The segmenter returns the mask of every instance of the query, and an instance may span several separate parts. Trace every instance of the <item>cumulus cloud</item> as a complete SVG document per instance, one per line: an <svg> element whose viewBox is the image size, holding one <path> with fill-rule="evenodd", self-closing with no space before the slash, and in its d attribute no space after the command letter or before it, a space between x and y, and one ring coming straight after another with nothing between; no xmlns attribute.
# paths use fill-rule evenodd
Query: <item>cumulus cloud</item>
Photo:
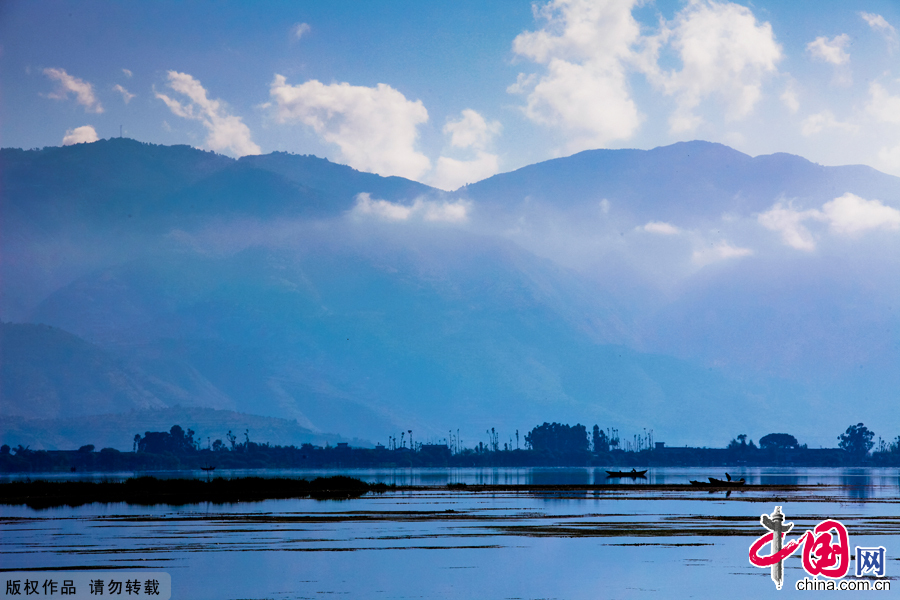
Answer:
<svg viewBox="0 0 900 600"><path fill-rule="evenodd" d="M527 94L526 116L535 122L562 128L569 136L568 150L575 151L604 145L611 141L630 138L640 126L641 117L628 89L627 63L633 56L632 46L640 40L640 27L630 13L637 0L590 2L586 0L554 0L535 10L535 17L545 22L541 29L522 33L514 39L513 49L515 53L545 67L545 71L539 77L520 74L516 83L507 90L511 92Z"/></svg>
<svg viewBox="0 0 900 600"><path fill-rule="evenodd" d="M339 147L343 160L355 168L385 175L397 175L414 179L419 177L431 168L431 161L415 148L418 135L418 126L428 121L428 113L421 101L410 101L399 91L386 84L379 84L375 87L353 86L348 83L324 84L314 79L299 85L288 85L284 76L276 75L270 87L271 102L266 105L273 108L276 120L281 123L302 123L313 129L322 139Z"/></svg>
<svg viewBox="0 0 900 600"><path fill-rule="evenodd" d="M261 153L260 147L252 142L250 130L240 117L231 115L222 101L209 99L207 90L202 87L201 83L188 74L169 70L167 86L174 91L187 97L188 101L183 103L157 91L154 95L166 104L172 113L183 118L200 121L208 131L206 145L210 150L232 153L239 156Z"/></svg>
<svg viewBox="0 0 900 600"><path fill-rule="evenodd" d="M136 95L131 93L125 88L118 84L112 87L113 90L119 92L122 96L125 103L128 104Z"/></svg>
<svg viewBox="0 0 900 600"><path fill-rule="evenodd" d="M895 171L900 170L900 145L892 147L884 147L879 150L878 155L878 160L886 169Z"/></svg>
<svg viewBox="0 0 900 600"><path fill-rule="evenodd" d="M69 74L63 69L51 68L47 68L42 71L47 77L58 82L58 86L56 90L48 95L48 97L61 100L68 98L70 94L74 94L77 103L83 105L86 112L98 113L102 113L104 109L95 95L91 84Z"/></svg>
<svg viewBox="0 0 900 600"><path fill-rule="evenodd" d="M895 230L900 229L900 210L885 205L877 200L866 200L851 193L847 193L823 205L822 212L824 219L828 221L830 230L835 233L846 235L855 235L868 230L877 229L884 229Z"/></svg>
<svg viewBox="0 0 900 600"><path fill-rule="evenodd" d="M652 221L646 224L641 228L646 232L664 235L676 235L680 233L680 229L672 224L665 222Z"/></svg>
<svg viewBox="0 0 900 600"><path fill-rule="evenodd" d="M843 122L837 120L831 111L826 110L819 113L811 115L801 122L801 133L805 136L809 136L817 134L825 130L831 129L853 133L858 130L857 126L851 123Z"/></svg>
<svg viewBox="0 0 900 600"><path fill-rule="evenodd" d="M295 40L299 40L307 33L311 30L310 25L304 22L295 24L291 29L292 38Z"/></svg>
<svg viewBox="0 0 900 600"><path fill-rule="evenodd" d="M781 234L784 243L794 248L811 252L816 246L814 238L803 222L809 219L820 219L821 213L816 210L797 211L789 204L776 203L770 210L758 215L758 221L763 227Z"/></svg>
<svg viewBox="0 0 900 600"><path fill-rule="evenodd" d="M760 97L765 75L774 72L783 54L769 23L758 23L751 10L738 4L708 0L693 0L670 22L661 22L658 33L644 36L631 11L642 3L637 0L555 0L535 9L535 16L546 23L541 29L522 33L514 39L513 49L517 54L545 67L541 75L520 73L516 83L506 88L509 93L528 94L524 113L535 122L560 128L568 134L570 150L601 146L613 140L630 138L637 130L642 118L628 88L629 72L641 72L665 94L676 98L677 107L669 122L673 133L694 129L703 121L695 112L701 102L713 96L724 103L727 119L741 119L750 114ZM660 67L660 51L668 47L680 58L681 69L666 70Z"/></svg>
<svg viewBox="0 0 900 600"><path fill-rule="evenodd" d="M450 145L459 148L474 148L483 149L501 129L501 125L498 121L488 122L477 112L471 109L464 109L461 114L461 118L456 121L448 121L442 130L446 134L451 135Z"/></svg>
<svg viewBox="0 0 900 600"><path fill-rule="evenodd" d="M894 124L900 124L900 96L891 95L884 87L877 83L871 83L870 88L870 98L866 106L866 112L878 122ZM892 147L882 147L878 153L879 162L886 168L895 171L900 169L900 145Z"/></svg>
<svg viewBox="0 0 900 600"><path fill-rule="evenodd" d="M778 203L768 211L758 215L758 222L766 228L780 233L784 242L789 246L802 250L810 251L815 249L816 243L812 234L805 224L807 221L827 223L830 232L837 235L853 236L875 229L900 230L900 210L883 204L878 200L867 200L849 192L824 204L821 209L797 210L791 206Z"/></svg>
<svg viewBox="0 0 900 600"><path fill-rule="evenodd" d="M464 185L476 182L499 173L499 159L497 155L482 151L477 151L475 159L467 160L459 160L444 156L439 157L433 174L430 180L430 184L440 189L449 190L454 190Z"/></svg>
<svg viewBox="0 0 900 600"><path fill-rule="evenodd" d="M846 34L841 34L829 40L823 36L818 37L807 45L806 50L815 58L827 62L834 65L842 65L848 63L850 59L849 55L844 49L850 42L850 37Z"/></svg>
<svg viewBox="0 0 900 600"><path fill-rule="evenodd" d="M421 198L416 199L412 205L405 205L380 199L372 199L370 193L359 193L356 198L356 203L351 212L352 216L374 218L387 221L406 221L417 219L434 222L461 223L467 221L470 203L462 200L455 202L425 200Z"/></svg>
<svg viewBox="0 0 900 600"><path fill-rule="evenodd" d="M457 149L471 150L475 157L463 160L446 156L440 157L429 179L430 184L443 190L454 190L465 184L477 182L499 172L499 157L495 154L486 151L486 147L501 130L501 124L497 121L490 122L477 112L471 109L464 109L458 120L448 120L442 131L450 137L450 146Z"/></svg>
<svg viewBox="0 0 900 600"><path fill-rule="evenodd" d="M761 96L764 76L777 70L776 65L782 58L781 46L776 42L771 25L767 22L759 24L750 9L733 3L694 1L681 11L672 24L666 25L660 35L662 41L668 41L677 52L683 65L681 71L663 72L653 64L647 65L649 77L677 100L677 109L669 121L672 132L684 132L695 128L702 122L695 110L705 98L717 97L724 102L727 118L735 120L743 118L750 114Z"/></svg>
<svg viewBox="0 0 900 600"><path fill-rule="evenodd" d="M91 143L99 140L98 136L94 128L90 124L72 129L67 130L62 142L62 146L72 145L82 143Z"/></svg>
<svg viewBox="0 0 900 600"><path fill-rule="evenodd" d="M900 47L900 39L897 31L882 15L864 12L860 12L859 15L873 30L877 31L883 35L888 43L889 47L893 49Z"/></svg>
<svg viewBox="0 0 900 600"><path fill-rule="evenodd" d="M877 83L870 84L870 99L865 110L878 121L896 124L900 124L900 96L892 96L884 87Z"/></svg>
<svg viewBox="0 0 900 600"><path fill-rule="evenodd" d="M122 69L123 75L124 73L126 77L131 78L133 75L132 71L128 69L124 68Z"/></svg>

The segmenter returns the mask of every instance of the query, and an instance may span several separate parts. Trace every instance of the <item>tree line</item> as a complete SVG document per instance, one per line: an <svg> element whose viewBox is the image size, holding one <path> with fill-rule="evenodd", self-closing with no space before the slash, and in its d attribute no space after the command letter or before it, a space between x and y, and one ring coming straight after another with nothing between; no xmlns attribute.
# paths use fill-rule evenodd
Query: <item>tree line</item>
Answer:
<svg viewBox="0 0 900 600"><path fill-rule="evenodd" d="M472 448L463 447L457 438L434 444L412 442L412 432L407 446L405 436L402 444L378 445L374 448L352 448L346 444L322 447L309 444L281 446L251 441L248 429L244 431L241 440L232 432L202 448L193 430L174 425L168 432L147 432L135 435L131 453L107 447L97 451L89 444L73 451L35 451L20 445L14 449L5 444L0 449L0 472L121 470L142 471L212 467L223 469L343 467L377 467L582 466L702 466L743 464L760 466L784 464L797 466L900 465L900 436L891 442L874 441L875 434L862 423L849 426L838 438L837 448L812 450L788 433L771 433L760 438L757 445L744 434L737 435L725 448L672 448L653 443L652 430L623 443L616 428L604 430L595 424L589 434L585 426L546 422L535 427L524 436L524 448L512 447L512 440L501 447L497 430L488 430L488 444L481 441Z"/></svg>

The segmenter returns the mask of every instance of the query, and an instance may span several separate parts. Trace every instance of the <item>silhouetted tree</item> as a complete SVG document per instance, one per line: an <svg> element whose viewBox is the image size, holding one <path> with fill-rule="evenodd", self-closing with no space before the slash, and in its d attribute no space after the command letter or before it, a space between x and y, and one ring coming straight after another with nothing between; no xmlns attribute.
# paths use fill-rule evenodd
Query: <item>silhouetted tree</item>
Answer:
<svg viewBox="0 0 900 600"><path fill-rule="evenodd" d="M139 452L145 452L157 454L161 454L165 452L171 452L175 454L185 454L195 452L196 448L193 437L195 432L189 428L186 434L183 429L178 425L174 425L168 433L164 432L145 432L143 439L136 435L137 448Z"/></svg>
<svg viewBox="0 0 900 600"><path fill-rule="evenodd" d="M784 433L772 433L760 438L759 446L763 449L795 449L799 448L799 444L796 438L792 435Z"/></svg>
<svg viewBox="0 0 900 600"><path fill-rule="evenodd" d="M848 427L844 434L838 436L840 448L852 455L859 457L865 456L873 446L874 433L865 427L863 423L859 423Z"/></svg>
<svg viewBox="0 0 900 600"><path fill-rule="evenodd" d="M535 451L564 452L584 452L588 450L588 438L585 426L578 424L574 426L546 422L542 425L533 428L531 432L525 436L525 440Z"/></svg>
<svg viewBox="0 0 900 600"><path fill-rule="evenodd" d="M596 423L593 427L592 436L592 444L593 452L597 453L600 452L609 452L609 441L604 431L599 428L599 427Z"/></svg>
<svg viewBox="0 0 900 600"><path fill-rule="evenodd" d="M743 450L747 448L747 434L741 434L736 437L736 439L732 439L726 449L733 450Z"/></svg>

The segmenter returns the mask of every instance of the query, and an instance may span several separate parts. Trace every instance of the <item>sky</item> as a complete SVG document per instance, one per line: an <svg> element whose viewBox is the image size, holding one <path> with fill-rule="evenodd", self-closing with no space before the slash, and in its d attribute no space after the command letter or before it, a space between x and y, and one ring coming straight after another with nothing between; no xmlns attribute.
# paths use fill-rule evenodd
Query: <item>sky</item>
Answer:
<svg viewBox="0 0 900 600"><path fill-rule="evenodd" d="M276 151L315 155L381 175L399 175L448 190L533 163L594 148L650 148L696 139L720 142L751 155L789 152L825 165L866 164L899 176L900 168L900 2L879 0L844 1L812 0L735 2L650 0L445 2L382 1L376 2L135 2L8 0L0 4L0 146L33 148L91 141L120 135L155 144L187 144L234 157Z"/></svg>

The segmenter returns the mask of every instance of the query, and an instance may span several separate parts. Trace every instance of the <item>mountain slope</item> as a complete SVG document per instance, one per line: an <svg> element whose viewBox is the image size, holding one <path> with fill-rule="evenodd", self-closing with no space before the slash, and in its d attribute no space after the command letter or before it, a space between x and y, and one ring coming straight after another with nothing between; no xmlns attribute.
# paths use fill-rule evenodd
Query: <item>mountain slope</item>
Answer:
<svg viewBox="0 0 900 600"><path fill-rule="evenodd" d="M764 435L772 413L799 416L791 433L827 445L850 423L878 420L888 438L900 425L892 407L900 371L900 278L900 180L863 167L824 167L784 154L753 158L718 144L690 142L652 150L590 151L496 176L447 196L405 179L378 177L315 158L278 154L234 160L185 148L152 147L124 139L33 152L0 150L0 281L0 312L5 320L51 324L81 337L46 342L45 358L27 363L5 415L30 414L29 397L64 416L96 402L93 411L124 410L146 397L163 406L196 405L290 419L313 432L332 431L378 440L412 428L426 440L458 427L469 441L492 427L511 433L550 420L654 430L669 443L725 443L736 434ZM87 362L61 358L53 349L76 348ZM367 211L354 206L363 191L372 195Z"/></svg>
<svg viewBox="0 0 900 600"><path fill-rule="evenodd" d="M864 198L900 199L900 178L886 175L864 166L824 167L788 153L751 157L721 144L693 141L647 150L588 150L569 157L547 161L495 176L462 189L469 198L496 209L510 209L525 201L547 203L564 209L608 199L614 209L624 210L639 220L690 221L728 211L745 214L763 211L780 199L797 201L799 208L829 200L850 191Z"/></svg>

